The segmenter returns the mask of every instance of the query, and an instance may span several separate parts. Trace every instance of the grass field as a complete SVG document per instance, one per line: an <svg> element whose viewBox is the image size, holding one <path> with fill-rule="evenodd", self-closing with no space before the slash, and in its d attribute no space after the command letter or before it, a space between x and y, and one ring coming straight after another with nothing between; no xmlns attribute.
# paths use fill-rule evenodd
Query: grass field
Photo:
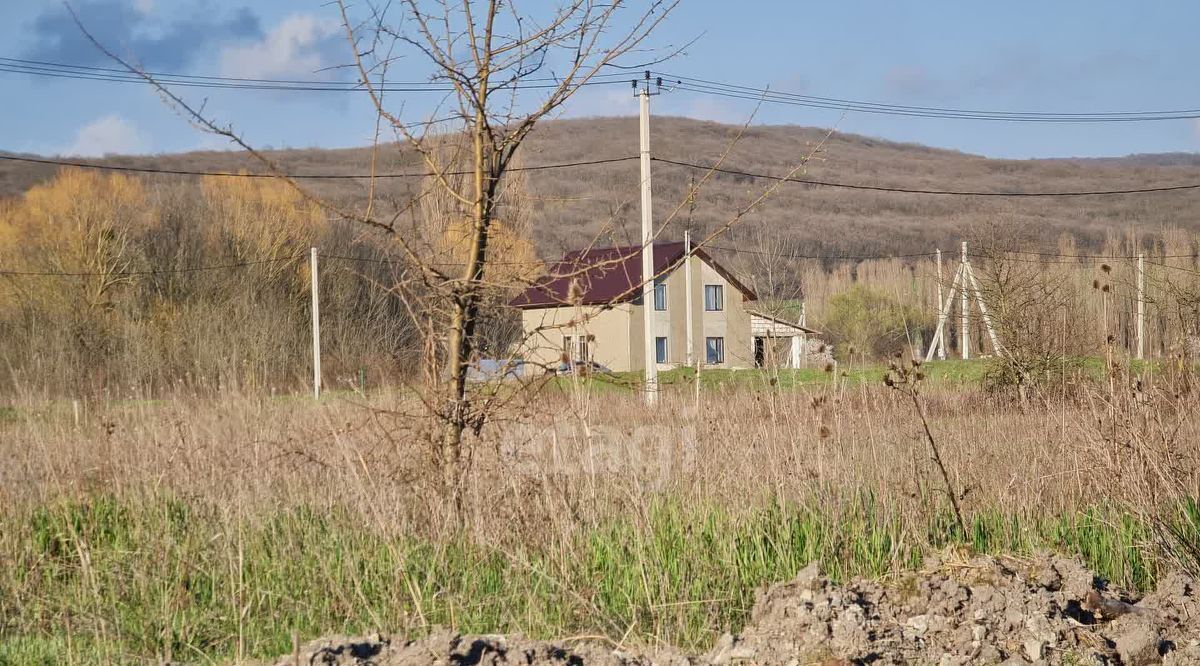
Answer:
<svg viewBox="0 0 1200 666"><path fill-rule="evenodd" d="M293 637L378 631L419 634L438 624L479 632L520 632L540 637L593 635L644 646L665 643L699 651L746 620L757 587L790 577L814 559L836 578L887 577L918 567L926 555L948 549L1021 554L1050 549L1077 555L1107 579L1140 590L1177 562L1154 535L1165 523L1190 544L1200 544L1200 514L1193 494L1168 488L1147 501L1148 480L1132 452L1113 454L1101 417L1122 405L1101 403L1105 384L1022 405L978 389L981 363L930 364L923 404L966 516L966 531L957 526L929 460L919 421L904 395L880 385L881 365L781 373L775 385L763 372L703 372L699 410L686 373L668 373L661 406L647 410L630 390L566 378L512 407L474 443L461 513L447 506L431 471L428 424L405 414L406 397L398 393L332 396L322 401L227 396L94 405L76 427L70 405L12 404L0 428L0 664L200 662L262 658L290 652ZM1180 417L1179 436L1171 450L1179 489L1196 488L1197 430L1189 414L1175 403L1160 408L1159 418Z"/></svg>

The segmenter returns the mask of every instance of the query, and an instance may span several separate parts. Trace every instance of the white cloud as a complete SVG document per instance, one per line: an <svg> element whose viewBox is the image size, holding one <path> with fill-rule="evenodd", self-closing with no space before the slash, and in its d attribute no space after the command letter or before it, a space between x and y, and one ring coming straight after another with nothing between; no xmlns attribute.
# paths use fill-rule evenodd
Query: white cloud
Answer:
<svg viewBox="0 0 1200 666"><path fill-rule="evenodd" d="M59 154L77 156L102 156L108 154L132 154L150 152L150 142L147 136L129 121L115 114L102 117L80 128L72 145L62 150Z"/></svg>
<svg viewBox="0 0 1200 666"><path fill-rule="evenodd" d="M598 117L636 115L639 111L638 100L631 90L622 86L598 86L582 89L571 98L565 108L564 117Z"/></svg>
<svg viewBox="0 0 1200 666"><path fill-rule="evenodd" d="M151 13L155 10L155 0L134 0L133 3L135 8L144 15L147 15Z"/></svg>
<svg viewBox="0 0 1200 666"><path fill-rule="evenodd" d="M745 123L753 111L753 106L748 106L741 111L721 101L708 98L699 98L691 101L686 105L685 115L692 118L729 124L734 123Z"/></svg>
<svg viewBox="0 0 1200 666"><path fill-rule="evenodd" d="M324 56L338 31L338 24L331 20L321 20L310 14L294 14L284 19L260 40L249 44L232 45L223 49L221 55L221 73L226 76L252 78L274 78L290 76L309 75L327 65Z"/></svg>

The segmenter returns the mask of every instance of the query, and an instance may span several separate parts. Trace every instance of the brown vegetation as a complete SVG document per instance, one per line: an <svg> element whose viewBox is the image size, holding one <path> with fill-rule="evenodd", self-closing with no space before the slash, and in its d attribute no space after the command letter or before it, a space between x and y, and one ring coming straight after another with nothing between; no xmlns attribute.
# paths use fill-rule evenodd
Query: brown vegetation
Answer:
<svg viewBox="0 0 1200 666"><path fill-rule="evenodd" d="M56 179L35 187L0 210L0 262L10 274L0 278L1 393L42 393L47 395L127 397L161 395L181 390L254 390L266 393L292 392L308 371L308 269L305 250L315 243L326 253L351 259L325 262L321 282L331 354L329 372L331 386L358 385L360 368L377 384L414 351L408 314L388 296L387 287L396 281L382 248L356 241L346 226L326 221L324 215L279 182L213 177L199 182L147 183L135 177L65 169Z"/></svg>
<svg viewBox="0 0 1200 666"><path fill-rule="evenodd" d="M1000 198L942 197L866 192L788 185L757 210L724 245L742 245L758 226L795 243L798 252L809 254L881 254L952 250L960 239L971 239L980 227L995 224L1005 229L1030 230L1040 246L1051 247L1064 232L1078 238L1082 248L1097 249L1109 233L1135 228L1153 239L1167 226L1195 231L1194 193L1016 200ZM1064 191L1135 187L1193 182L1197 158L1187 155L1098 160L1080 159L1001 160L835 132L804 175L822 180L913 188L987 190ZM581 245L600 232L622 245L638 240L638 163L632 161L529 173L534 237L544 258ZM542 122L522 150L523 164L534 165L636 155L637 118L584 118ZM724 166L781 176L825 136L822 130L793 126L751 126L733 148ZM708 164L722 153L739 127L679 118L653 118L653 148L655 156ZM705 230L724 221L766 182L718 172L700 189L693 217L694 226ZM291 173L368 174L371 164L371 149L267 151ZM140 157L112 157L102 163L170 168L231 170L259 168L251 159L237 153L210 152ZM655 163L656 218L664 218L685 196L689 180L704 173ZM0 194L11 196L53 176L53 167L5 162L0 163ZM344 203L365 202L369 190L365 180L308 182L319 195ZM380 172L420 172L426 169L410 150L383 145L378 157ZM406 203L420 188L419 179L397 179L376 183L380 195ZM681 218L663 233L678 240L687 220Z"/></svg>
<svg viewBox="0 0 1200 666"><path fill-rule="evenodd" d="M840 577L885 575L918 566L924 554L954 543L997 554L1052 548L1077 555L1107 578L1130 589L1143 588L1186 559L1200 532L1200 515L1188 501L1200 484L1196 392L1182 390L1193 373L1176 375L1116 376L1112 395L1108 383L1073 374L1063 386L1068 396L1023 407L966 385L932 383L919 397L939 454L935 464L910 398L876 383L827 382L807 390L782 391L768 383L702 393L698 410L688 386L647 410L637 396L588 381L549 386L528 409L508 409L469 443L460 509L447 502L421 429L436 422L386 418L417 398L393 392L318 404L245 395L164 403L86 404L77 423L68 404L21 403L0 427L0 524L11 536L0 547L0 604L12 635L71 636L86 657L131 649L144 656L178 654L270 655L283 653L295 626L304 639L328 631L394 631L412 636L442 622L468 632L521 631L536 636L601 634L616 642L646 645L662 641L701 651L745 620L755 588L816 560ZM967 531L948 515L945 489L955 493Z"/></svg>

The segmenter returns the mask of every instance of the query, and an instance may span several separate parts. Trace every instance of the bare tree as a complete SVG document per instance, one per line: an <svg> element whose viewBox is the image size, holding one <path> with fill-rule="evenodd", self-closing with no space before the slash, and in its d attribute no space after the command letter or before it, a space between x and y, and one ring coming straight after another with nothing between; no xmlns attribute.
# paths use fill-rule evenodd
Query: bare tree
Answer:
<svg viewBox="0 0 1200 666"><path fill-rule="evenodd" d="M481 316L481 303L489 286L488 253L507 176L523 143L535 126L621 58L636 51L676 4L675 0L657 0L640 9L626 11L626 3L571 0L540 14L533 9L525 13L499 0L419 3L415 0L369 6L369 18L359 24L352 20L346 0L338 0L346 36L352 48L359 82L367 91L378 115L406 145L419 153L437 188L455 202L468 223L458 275L446 275L437 287L448 305L441 407L437 411L443 422L440 462L448 485L456 485L464 431L481 425L482 414L475 409L468 388L468 373ZM446 104L463 125L466 150L446 156L425 133L415 131L385 99L383 86L397 53L417 55L430 70L430 82L446 84L452 92ZM457 182L448 175L463 166L468 176Z"/></svg>
<svg viewBox="0 0 1200 666"><path fill-rule="evenodd" d="M1030 397L1030 393L1053 377L1061 377L1068 363L1092 351L1091 341L1077 332L1086 330L1083 304L1071 278L1080 265L1068 259L1049 261L1019 252L1027 238L991 227L991 235L981 235L973 245L981 261L976 275L981 295L1003 348L995 351L994 362L986 377L993 388L1013 388L1022 400Z"/></svg>
<svg viewBox="0 0 1200 666"><path fill-rule="evenodd" d="M472 363L480 349L497 294L532 283L531 273L503 266L510 257L492 258L501 231L506 231L508 245L519 246L521 224L518 167L521 148L538 122L552 116L586 85L624 81L622 60L636 56L639 69L680 52L648 49L643 45L679 0L648 0L631 9L625 1L563 0L556 6L524 10L499 1L401 0L352 8L343 0L337 1L358 84L371 101L377 117L366 203L354 210L308 190L270 155L258 150L229 126L216 122L201 105L190 104L149 73L91 39L108 56L155 87L164 100L201 129L226 138L328 214L389 235L406 265L402 280L389 290L401 300L424 339L425 375L432 389L413 394L437 425L428 430L442 481L458 506L465 436L482 428L506 391L473 390L468 381ZM388 74L402 59L407 80L417 71L446 96L429 113L429 122L413 122L389 91ZM426 177L420 192L390 201L375 172L381 150L392 148L420 160ZM756 212L785 183L798 174L829 139L831 128L811 151L697 241L702 248ZM686 196L659 225L664 229L690 205L746 129L744 125L713 165L689 187ZM640 280L612 303L621 302L641 287ZM581 274L595 267L579 265L569 271ZM446 217L431 225L430 214ZM383 141L389 132L396 145Z"/></svg>

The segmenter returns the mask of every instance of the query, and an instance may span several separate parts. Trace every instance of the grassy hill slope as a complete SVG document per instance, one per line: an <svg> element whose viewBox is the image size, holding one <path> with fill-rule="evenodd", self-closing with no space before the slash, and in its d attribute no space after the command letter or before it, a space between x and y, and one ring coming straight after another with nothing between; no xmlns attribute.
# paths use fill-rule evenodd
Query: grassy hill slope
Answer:
<svg viewBox="0 0 1200 666"><path fill-rule="evenodd" d="M949 250L960 237L1022 236L1048 247L1062 234L1071 234L1087 245L1096 245L1110 232L1123 234L1132 228L1151 235L1170 225L1192 230L1200 226L1196 208L1200 191L1114 197L994 198L899 194L786 184L739 225L732 240L745 242L747 235L785 240L795 252L861 254L926 251L937 245ZM1061 191L1134 188L1200 182L1200 154L1137 155L1124 158L1088 159L1001 160L853 135L834 134L806 169L806 177L828 181L907 188L989 191ZM604 241L625 242L638 238L638 165L634 161L528 173L536 241L547 256L601 236ZM525 165L630 156L638 150L636 118L586 118L550 121L540 127L522 155ZM794 126L753 126L733 145L724 163L727 168L782 175L823 142L824 130ZM730 145L739 127L680 118L656 118L653 122L653 150L656 157L712 164ZM731 218L769 182L742 176L715 174L705 185L694 206L683 206L664 233L677 238L688 223L699 231L711 230ZM369 149L293 149L269 152L293 173L362 173L371 162ZM219 170L258 169L242 154L224 152L197 152L182 154L106 158L105 163L176 169ZM656 219L664 221L682 200L690 177L702 178L704 172L656 163L654 177ZM0 196L14 196L54 174L54 167L0 160ZM367 191L365 180L308 181L316 192L347 205L362 205ZM412 154L387 145L381 152L381 172L422 170ZM380 193L403 203L420 183L414 178L383 182Z"/></svg>

